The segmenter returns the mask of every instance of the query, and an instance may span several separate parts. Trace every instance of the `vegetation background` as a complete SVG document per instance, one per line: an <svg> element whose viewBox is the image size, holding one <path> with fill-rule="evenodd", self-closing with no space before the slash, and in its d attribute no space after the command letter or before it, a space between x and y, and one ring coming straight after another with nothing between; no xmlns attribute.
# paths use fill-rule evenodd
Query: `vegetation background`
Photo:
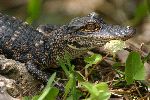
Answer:
<svg viewBox="0 0 150 100"><path fill-rule="evenodd" d="M17 17L23 20L25 20L31 23L35 26L37 26L41 24L65 24L71 20L73 18L79 16L86 15L89 13L94 11L100 14L106 21L114 24L131 25L136 27L137 29L137 33L140 34L144 34L138 38L140 38L140 39L136 41L144 42L149 45L149 41L150 33L149 35L150 27L150 13L150 0L0 0L0 12L6 14Z"/></svg>
<svg viewBox="0 0 150 100"><path fill-rule="evenodd" d="M150 8L150 1L148 0L119 0L121 1L115 0L0 0L0 10L3 14L4 13L14 16L17 16L21 18L22 19L26 19L31 16L34 21L35 19L37 23L42 24L46 23L59 24L63 24L65 23L74 17L77 16L85 15L91 12L96 11L96 12L101 14L101 16L105 18L108 22L109 21L119 24L132 24L136 25L141 23L143 20L145 16L149 17L148 13Z"/></svg>
<svg viewBox="0 0 150 100"><path fill-rule="evenodd" d="M115 24L126 25L131 25L136 27L137 28L137 32L136 43L138 42L139 44L143 42L149 45L150 43L150 38L149 40L150 34L150 0L0 0L0 12L6 14L17 17L28 22L33 24L33 26L37 26L41 24L61 24L61 25L65 24L71 20L73 18L79 16L87 15L89 13L94 11L100 14L106 21L107 22ZM139 34L143 34L141 35L139 37Z"/></svg>

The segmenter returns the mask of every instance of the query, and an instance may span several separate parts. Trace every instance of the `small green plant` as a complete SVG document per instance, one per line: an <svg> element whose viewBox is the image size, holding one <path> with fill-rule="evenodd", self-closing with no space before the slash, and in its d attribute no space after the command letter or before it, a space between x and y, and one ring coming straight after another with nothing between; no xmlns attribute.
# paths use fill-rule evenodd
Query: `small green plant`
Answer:
<svg viewBox="0 0 150 100"><path fill-rule="evenodd" d="M105 82L97 83L99 84L94 84L87 82L82 82L81 85L86 89L87 89L90 94L90 97L83 100L108 100L109 99L111 94L109 90L108 86Z"/></svg>
<svg viewBox="0 0 150 100"><path fill-rule="evenodd" d="M108 85L105 83L104 82L96 84L96 85L91 83L86 81L85 78L81 73L79 73L75 72L74 67L76 66L72 65L71 66L70 60L71 62L71 58L69 54L69 53L66 52L65 55L64 60L60 59L59 58L59 63L66 74L68 78L68 81L65 87L64 99L71 100L78 100L80 96L84 95L78 90L76 88L77 85L76 84L77 81L85 81L87 82L81 82L81 84L79 85L81 85L87 89L90 94L90 98L86 99L87 100L106 100L110 97L110 93L108 89ZM93 64L97 64L100 60L101 62L102 56L98 54L94 54L84 59L87 64L85 67L86 68L87 68L93 65ZM67 99L67 96L70 92L70 95Z"/></svg>
<svg viewBox="0 0 150 100"><path fill-rule="evenodd" d="M90 81L86 79L86 77L79 72L75 71L75 66L71 64L71 57L67 51L64 56L64 58L59 58L58 56L58 61L60 65L64 71L66 76L68 80L66 83L65 87L65 91L62 98L64 100L77 100L81 97L84 97L84 100L107 100L110 98L111 94L111 93L106 82L94 83L88 82ZM119 62L114 64L114 69L119 75L120 73L120 78L115 82L113 84L118 86L120 84L120 86L124 86L132 84L137 80L144 80L145 78L145 72L144 65L143 63L149 59L149 55L142 60L144 61L142 61L140 56L139 53L135 52L130 52L125 64L123 64ZM56 100L56 98L58 95L59 90L57 88L53 87L52 82L53 82L56 75L56 73L54 73L49 80L46 87L45 88L40 95L38 95L31 97L24 97L24 100ZM93 54L90 56L85 58L84 60L87 64L86 63L85 69L89 68L92 66L96 65L102 60L102 56L98 54ZM118 66L125 66L125 71L120 70L119 71ZM122 81L123 83L119 83ZM86 93L85 90L86 90L87 90ZM84 90L84 92L82 91L83 90Z"/></svg>
<svg viewBox="0 0 150 100"><path fill-rule="evenodd" d="M98 62L102 60L102 56L99 54L92 54L92 55L85 58L84 57L84 61L88 64L86 64L85 68L87 68L93 65L93 64L97 64Z"/></svg>
<svg viewBox="0 0 150 100"><path fill-rule="evenodd" d="M63 95L63 100L67 100L65 99L70 100L79 100L77 99L81 96L81 92L80 94L78 90L77 92L76 86L77 78L77 74L74 69L75 67L76 66L72 65L70 61L71 61L71 57L68 52L65 52L65 55L63 61L62 59L58 57L58 60L60 65L64 71L66 75L67 79L68 77L68 82L66 83L64 97Z"/></svg>

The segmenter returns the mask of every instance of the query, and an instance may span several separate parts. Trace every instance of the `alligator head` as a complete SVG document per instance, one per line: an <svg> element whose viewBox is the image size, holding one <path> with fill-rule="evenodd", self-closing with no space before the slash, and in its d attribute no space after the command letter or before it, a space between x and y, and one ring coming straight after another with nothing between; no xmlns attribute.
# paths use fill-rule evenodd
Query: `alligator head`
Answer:
<svg viewBox="0 0 150 100"><path fill-rule="evenodd" d="M106 24L100 16L94 12L93 12L88 15L89 16L82 17L78 17L74 19L69 23L68 28L67 37L69 38L65 38L68 43L68 46L75 49L79 49L82 50L94 48L98 46L102 46L106 44L108 41L113 40L124 40L124 41L134 36L135 32L135 29L133 27L129 26L124 26L116 25Z"/></svg>

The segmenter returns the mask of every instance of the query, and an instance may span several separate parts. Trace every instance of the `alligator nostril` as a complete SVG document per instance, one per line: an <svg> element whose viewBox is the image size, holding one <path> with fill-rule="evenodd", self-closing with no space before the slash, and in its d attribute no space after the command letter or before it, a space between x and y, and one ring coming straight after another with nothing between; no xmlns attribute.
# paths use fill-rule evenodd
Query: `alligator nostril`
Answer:
<svg viewBox="0 0 150 100"><path fill-rule="evenodd" d="M127 29L130 29L131 27L132 26L127 26Z"/></svg>
<svg viewBox="0 0 150 100"><path fill-rule="evenodd" d="M127 33L129 33L129 35L132 35L136 33L136 30L131 26L127 26Z"/></svg>
<svg viewBox="0 0 150 100"><path fill-rule="evenodd" d="M127 30L128 30L132 31L133 29L133 27L129 26L127 26Z"/></svg>

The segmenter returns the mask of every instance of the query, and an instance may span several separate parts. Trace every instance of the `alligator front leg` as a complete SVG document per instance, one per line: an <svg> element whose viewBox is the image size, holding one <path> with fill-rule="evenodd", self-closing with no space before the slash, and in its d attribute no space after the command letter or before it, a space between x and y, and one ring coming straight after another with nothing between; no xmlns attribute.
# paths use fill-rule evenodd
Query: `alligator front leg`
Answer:
<svg viewBox="0 0 150 100"><path fill-rule="evenodd" d="M38 66L34 64L33 61L29 61L26 63L26 67L29 73L30 73L36 78L43 81L44 82L48 82L49 77L48 73L46 73L43 71L38 69L37 67Z"/></svg>
<svg viewBox="0 0 150 100"><path fill-rule="evenodd" d="M37 67L32 61L28 61L26 64L26 67L29 73L31 73L33 77L38 78L36 79L41 80L45 83L47 83L50 76L49 74L41 70L37 69ZM60 88L58 89L62 92L64 92L64 84L59 81L55 83L54 86L58 88Z"/></svg>

